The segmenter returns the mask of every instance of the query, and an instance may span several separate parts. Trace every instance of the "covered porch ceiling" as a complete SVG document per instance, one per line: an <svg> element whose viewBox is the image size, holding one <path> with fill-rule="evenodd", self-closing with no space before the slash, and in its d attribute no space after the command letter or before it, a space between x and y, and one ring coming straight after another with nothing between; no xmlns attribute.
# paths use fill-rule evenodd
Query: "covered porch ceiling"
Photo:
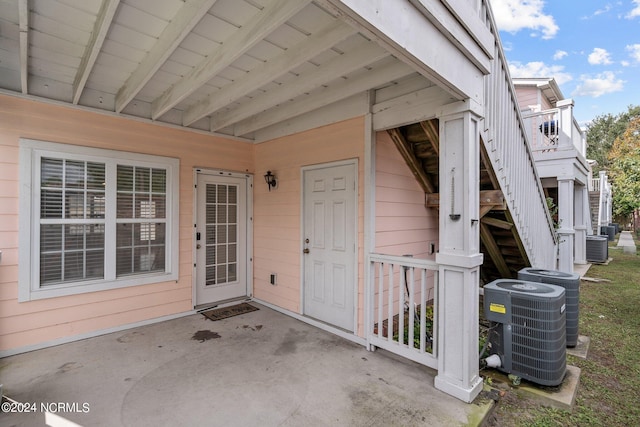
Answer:
<svg viewBox="0 0 640 427"><path fill-rule="evenodd" d="M336 1L282 0L1 0L0 5L0 90L5 93L36 97L86 108L259 142L267 138L270 129L302 115L341 104L348 105L348 100L374 90L373 104L428 88L440 104L456 101L456 95L434 83L409 60L393 55L376 36L347 17Z"/></svg>

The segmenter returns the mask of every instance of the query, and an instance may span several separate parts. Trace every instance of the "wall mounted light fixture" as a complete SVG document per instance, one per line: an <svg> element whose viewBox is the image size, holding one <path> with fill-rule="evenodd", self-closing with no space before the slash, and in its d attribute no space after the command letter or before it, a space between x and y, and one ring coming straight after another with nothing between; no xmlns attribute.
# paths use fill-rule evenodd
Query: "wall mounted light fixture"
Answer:
<svg viewBox="0 0 640 427"><path fill-rule="evenodd" d="M267 171L267 172L264 176L266 182L268 186L269 192L273 186L275 188L277 183L275 175L273 175L271 171Z"/></svg>

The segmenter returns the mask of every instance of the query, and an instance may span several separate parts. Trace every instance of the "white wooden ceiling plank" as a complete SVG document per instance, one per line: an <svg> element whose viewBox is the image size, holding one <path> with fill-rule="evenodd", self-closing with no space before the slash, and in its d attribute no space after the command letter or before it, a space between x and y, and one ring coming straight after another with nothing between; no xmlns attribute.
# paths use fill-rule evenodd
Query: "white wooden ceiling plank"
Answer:
<svg viewBox="0 0 640 427"><path fill-rule="evenodd" d="M205 103L197 104L185 111L184 116L185 126L221 108L225 105L259 88L267 82L274 80L315 56L319 52L329 49L335 44L353 33L353 29L336 20L283 53L279 56L253 69L241 79L223 89L208 99Z"/></svg>
<svg viewBox="0 0 640 427"><path fill-rule="evenodd" d="M198 35L220 44L239 28L209 13L204 15L200 22L194 27L193 32Z"/></svg>
<svg viewBox="0 0 640 427"><path fill-rule="evenodd" d="M161 1L155 0L123 0L123 2L133 7L146 12L167 22L171 21L184 4L184 0L165 0Z"/></svg>
<svg viewBox="0 0 640 427"><path fill-rule="evenodd" d="M77 104L86 83L88 77L92 69L99 54L108 31L119 4L121 0L104 0L95 22L94 28L84 53L73 84L73 96L72 100L73 104Z"/></svg>
<svg viewBox="0 0 640 427"><path fill-rule="evenodd" d="M0 65L4 68L11 69L17 71L19 71L21 68L20 60L18 52L14 52L6 50L1 48L2 42L0 39Z"/></svg>
<svg viewBox="0 0 640 427"><path fill-rule="evenodd" d="M58 21L54 20L49 17L34 13L30 13L30 28L40 32L49 34L56 37L70 41L86 40L90 37L90 33L69 25L63 25Z"/></svg>
<svg viewBox="0 0 640 427"><path fill-rule="evenodd" d="M67 82L63 82L59 80L55 80L55 76L52 76L51 78L30 74L29 79L29 94L32 95L65 102L70 102L72 92L71 81Z"/></svg>
<svg viewBox="0 0 640 427"><path fill-rule="evenodd" d="M0 40L9 40L13 42L19 42L19 37L20 28L18 22L13 22L5 20L0 18Z"/></svg>
<svg viewBox="0 0 640 427"><path fill-rule="evenodd" d="M133 29L120 25L116 22L113 23L107 37L109 39L124 45L128 45L133 48L137 49L144 52L149 52L153 47L158 39L138 32L134 29Z"/></svg>
<svg viewBox="0 0 640 427"><path fill-rule="evenodd" d="M50 78L55 81L72 84L75 74L75 68L61 64L57 64L37 58L31 57L29 63L29 76L39 76L45 78Z"/></svg>
<svg viewBox="0 0 640 427"><path fill-rule="evenodd" d="M312 3L295 16L288 21L288 25L298 29L308 35L315 33L335 20L335 18L325 12L314 4Z"/></svg>
<svg viewBox="0 0 640 427"><path fill-rule="evenodd" d="M183 62L179 62L172 59L166 61L163 65L161 69L165 72L176 76L180 78L189 73L193 68L187 65L186 66Z"/></svg>
<svg viewBox="0 0 640 427"><path fill-rule="evenodd" d="M82 56L84 49L84 45L67 40L55 37L51 35L34 30L29 30L29 42L32 46L36 46L46 51L55 52L80 59Z"/></svg>
<svg viewBox="0 0 640 427"><path fill-rule="evenodd" d="M15 24L19 24L19 16L18 7L16 7L15 1L8 1L4 0L0 2L0 21L4 21Z"/></svg>
<svg viewBox="0 0 640 427"><path fill-rule="evenodd" d="M102 0L56 0L59 2L66 5L93 15L97 15L98 12L102 6Z"/></svg>
<svg viewBox="0 0 640 427"><path fill-rule="evenodd" d="M388 56L387 52L372 42L364 42L359 48L344 54L324 64L311 73L301 76L285 85L282 89L274 93L269 92L237 109L223 113L216 114L212 120L212 125L217 130L261 112L281 103L297 97L339 77L354 71Z"/></svg>
<svg viewBox="0 0 640 427"><path fill-rule="evenodd" d="M250 71L255 68L263 64L265 62L245 54L233 63L232 66L241 70L245 72L245 73Z"/></svg>
<svg viewBox="0 0 640 427"><path fill-rule="evenodd" d="M233 66L229 66L218 73L216 77L220 77L228 80L231 82L235 81L244 77L247 73ZM198 91L201 89L199 87Z"/></svg>
<svg viewBox="0 0 640 427"><path fill-rule="evenodd" d="M249 55L264 62L270 60L285 51L281 48L265 40L259 42L245 54Z"/></svg>
<svg viewBox="0 0 640 427"><path fill-rule="evenodd" d="M102 51L96 62L94 69L108 72L112 72L122 77L112 79L114 82L123 81L135 70L138 64L134 61Z"/></svg>
<svg viewBox="0 0 640 427"><path fill-rule="evenodd" d="M19 67L12 69L0 66L0 87L4 89L13 91L20 92L21 88L20 73ZM4 63L0 63L5 65Z"/></svg>
<svg viewBox="0 0 640 427"><path fill-rule="evenodd" d="M237 59L257 43L293 16L307 4L309 0L271 0L265 8L251 19L243 26L215 52L195 68L192 73L170 88L153 103L153 113L152 118L156 119L196 90L207 81Z"/></svg>
<svg viewBox="0 0 640 427"><path fill-rule="evenodd" d="M394 60L381 67L366 72L357 78L341 80L337 83L284 105L276 107L242 122L235 124L234 131L235 136L244 135L280 122L334 103L370 89L375 88L414 73L412 69L400 61Z"/></svg>
<svg viewBox="0 0 640 427"><path fill-rule="evenodd" d="M211 40L207 38L192 31L183 41L180 45L180 49L181 48L191 51L200 55L205 56L219 47L220 43Z"/></svg>
<svg viewBox="0 0 640 427"><path fill-rule="evenodd" d="M184 6L164 30L153 47L146 56L138 68L127 80L120 89L116 97L116 112L120 112L135 96L141 89L153 76L167 59L172 54L182 41L209 10L216 0L194 0L186 2Z"/></svg>
<svg viewBox="0 0 640 427"><path fill-rule="evenodd" d="M29 15L28 0L19 0L18 6L19 24L20 65L21 81L21 90L23 94L28 94L28 58L29 36Z"/></svg>
<svg viewBox="0 0 640 427"><path fill-rule="evenodd" d="M146 53L128 45L124 45L111 39L107 38L104 43L102 47L102 53L104 53L130 61L134 63L139 64L141 57Z"/></svg>
<svg viewBox="0 0 640 427"><path fill-rule="evenodd" d="M275 30L264 39L283 49L287 49L303 41L307 36L307 35L288 25L283 25Z"/></svg>
<svg viewBox="0 0 640 427"><path fill-rule="evenodd" d="M93 26L96 18L96 13L89 13L80 9L60 2L55 0L32 0L30 4L32 13L42 15L60 23L60 25L68 25L89 33L93 30Z"/></svg>
<svg viewBox="0 0 640 427"><path fill-rule="evenodd" d="M211 13L222 20L233 25L238 28L252 16L260 11L261 7L257 7L247 2L240 0L220 0L212 10Z"/></svg>
<svg viewBox="0 0 640 427"><path fill-rule="evenodd" d="M29 56L31 60L36 59L45 62L62 65L66 66L70 68L77 69L80 63L80 58L75 57L67 55L62 53L39 48L39 47L32 45L29 50Z"/></svg>
<svg viewBox="0 0 640 427"><path fill-rule="evenodd" d="M175 62L191 68L202 62L205 56L191 50L185 49L180 46L178 46L166 62Z"/></svg>
<svg viewBox="0 0 640 427"><path fill-rule="evenodd" d="M168 22L142 10L132 7L126 3L122 3L116 19L119 25L134 29L143 34L156 38L160 35L167 25Z"/></svg>

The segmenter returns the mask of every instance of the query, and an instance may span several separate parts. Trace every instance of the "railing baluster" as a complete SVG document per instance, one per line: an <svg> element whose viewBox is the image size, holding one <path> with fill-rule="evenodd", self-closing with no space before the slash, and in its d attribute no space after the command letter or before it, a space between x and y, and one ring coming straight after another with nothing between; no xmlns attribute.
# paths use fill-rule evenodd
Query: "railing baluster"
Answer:
<svg viewBox="0 0 640 427"><path fill-rule="evenodd" d="M393 320L394 314L393 291L394 263L388 263L389 268L388 291L388 306L387 329L387 340L392 342L393 338Z"/></svg>
<svg viewBox="0 0 640 427"><path fill-rule="evenodd" d="M415 315L415 299L414 294L415 290L414 283L414 268L410 266L409 271L409 313L408 311L409 319L409 323L408 344L410 348L415 348L414 343L414 337Z"/></svg>
<svg viewBox="0 0 640 427"><path fill-rule="evenodd" d="M420 308L421 306L420 315L420 353L424 353L426 348L426 311L427 307L426 305L427 297L426 292L426 276L427 270L422 268L421 273L421 287Z"/></svg>
<svg viewBox="0 0 640 427"><path fill-rule="evenodd" d="M384 299L384 263L380 261L379 265L378 292L378 337L383 337L383 321Z"/></svg>
<svg viewBox="0 0 640 427"><path fill-rule="evenodd" d="M404 308L405 300L405 285L406 271L404 265L399 265L400 274L399 281L399 285L398 292L399 290L398 301L398 341L400 345L404 344L404 320L405 306Z"/></svg>

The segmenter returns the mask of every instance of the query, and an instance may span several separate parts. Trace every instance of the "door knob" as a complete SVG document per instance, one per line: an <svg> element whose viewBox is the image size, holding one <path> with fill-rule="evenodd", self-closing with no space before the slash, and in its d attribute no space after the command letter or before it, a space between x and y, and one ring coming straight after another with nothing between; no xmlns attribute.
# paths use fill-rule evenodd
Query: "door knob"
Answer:
<svg viewBox="0 0 640 427"><path fill-rule="evenodd" d="M311 251L307 248L304 248L303 253L305 254L309 254L310 252Z"/></svg>
<svg viewBox="0 0 640 427"><path fill-rule="evenodd" d="M201 247L201 245L199 244L197 244L196 249L200 249Z"/></svg>

